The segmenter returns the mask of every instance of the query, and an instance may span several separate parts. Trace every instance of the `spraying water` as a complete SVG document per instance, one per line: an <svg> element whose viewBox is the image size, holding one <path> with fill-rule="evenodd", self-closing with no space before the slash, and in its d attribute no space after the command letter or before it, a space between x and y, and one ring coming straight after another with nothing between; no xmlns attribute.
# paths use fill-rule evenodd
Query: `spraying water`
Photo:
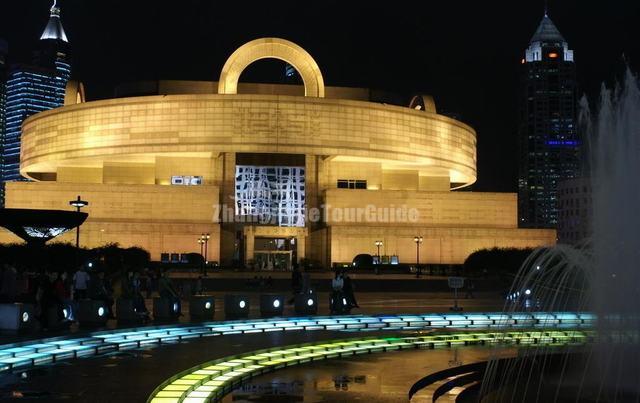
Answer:
<svg viewBox="0 0 640 403"><path fill-rule="evenodd" d="M480 393L484 401L640 401L640 123L640 90L637 77L627 70L623 82L611 90L603 85L596 113L592 114L585 98L581 102L581 122L585 129L587 164L592 190L591 237L578 246L562 245L534 252L520 270L509 294L505 310L510 311L526 309L541 311L591 311L597 314L598 320L593 343L586 347L565 349L560 353L552 347L529 348L505 368L489 363Z"/></svg>

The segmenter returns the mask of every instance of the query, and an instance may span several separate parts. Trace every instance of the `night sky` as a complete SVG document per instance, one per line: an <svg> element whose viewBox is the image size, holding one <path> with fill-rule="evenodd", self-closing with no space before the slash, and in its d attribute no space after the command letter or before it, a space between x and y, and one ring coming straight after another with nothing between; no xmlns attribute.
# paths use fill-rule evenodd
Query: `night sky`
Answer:
<svg viewBox="0 0 640 403"><path fill-rule="evenodd" d="M496 1L387 1L383 2L339 1L305 1L273 2L177 0L172 2L141 0L60 0L63 24L73 48L74 77L86 83L89 99L111 97L114 86L120 82L153 79L216 80L226 59L237 47L250 40L267 36L278 36L297 43L309 51L319 64L327 85L356 86L387 90L403 94L422 93L433 94L439 111L458 114L462 120L475 128L478 134L478 181L473 190L486 191L516 191L517 163L517 93L521 57L543 15L544 0ZM596 99L601 81L611 82L623 69L623 54L634 71L640 71L640 0L549 0L549 14L575 52L579 81L583 92ZM48 18L50 0L0 0L0 37L9 41L11 62L28 61ZM278 82L269 60L254 65L243 79Z"/></svg>

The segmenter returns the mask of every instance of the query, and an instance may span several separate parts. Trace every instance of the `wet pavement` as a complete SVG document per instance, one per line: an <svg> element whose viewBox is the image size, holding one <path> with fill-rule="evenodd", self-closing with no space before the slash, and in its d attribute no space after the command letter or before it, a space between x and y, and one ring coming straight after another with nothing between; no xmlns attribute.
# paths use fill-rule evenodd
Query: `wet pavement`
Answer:
<svg viewBox="0 0 640 403"><path fill-rule="evenodd" d="M363 335L321 331L308 332L280 332L265 334L252 334L219 338L212 337L158 348L147 348L113 353L100 357L70 361L0 376L0 401L5 402L144 402L155 388L167 379L181 371L214 359L266 348L323 340L361 337ZM411 386L421 378L431 373L457 365L486 360L498 351L507 351L510 355L516 350L492 347L461 347L454 350L413 350L372 354L307 364L282 370L257 378L231 394L223 401L269 402L342 402L366 400L373 402L397 402L408 401L407 395ZM412 335L411 331L393 334Z"/></svg>
<svg viewBox="0 0 640 403"><path fill-rule="evenodd" d="M310 332L280 332L231 336L220 338L214 337L155 348L116 352L101 357L74 360L0 376L0 401L17 402L144 402L159 384L181 371L210 360L260 349L329 339L346 338L352 335L338 332L314 331ZM281 395L281 387L289 391L285 401L353 401L367 398L373 402L402 401L393 399L404 397L412 384L432 369L447 368L447 351L411 351L367 357L354 357L351 361L337 360L289 369L259 379L259 389L274 390ZM387 293L359 293L360 308L352 313L373 314L447 312L454 302L449 293L405 293L400 295ZM502 309L502 300L494 293L477 293L476 298L460 301L466 311L498 311ZM3 344L22 340L59 335L67 332L24 335L0 336ZM462 353L466 360L480 359L489 352L481 348L474 347ZM258 293L251 293L251 318L259 317ZM274 392L260 393L253 397L242 393L235 397L245 399L271 399ZM216 320L224 320L222 298L216 298ZM328 296L319 298L319 314L328 314ZM188 322L188 303L184 303L182 322ZM286 306L285 317L294 315L293 306ZM371 388L381 400L371 400L368 395ZM115 328L118 324L111 320L106 327ZM79 335L84 331L74 326L72 331ZM152 307L152 300L147 300L147 306ZM224 293L213 293L217 297L222 297Z"/></svg>
<svg viewBox="0 0 640 403"><path fill-rule="evenodd" d="M145 402L154 389L167 379L181 371L214 359L266 348L330 339L350 337L344 333L320 331L311 332L276 332L264 334L252 334L224 337L210 337L157 348L150 347L141 349L110 353L104 356L86 359L79 359L0 376L0 402L91 402L95 403L130 402Z"/></svg>
<svg viewBox="0 0 640 403"><path fill-rule="evenodd" d="M222 402L302 402L306 403L327 402L359 402L376 403L409 402L408 393L412 385L426 375L459 365L485 361L497 355L503 357L515 355L517 351L513 348L495 347L461 347L450 350L416 350L392 352L325 361L282 370L256 378L225 397ZM418 392L410 402L414 403L431 402L431 394Z"/></svg>

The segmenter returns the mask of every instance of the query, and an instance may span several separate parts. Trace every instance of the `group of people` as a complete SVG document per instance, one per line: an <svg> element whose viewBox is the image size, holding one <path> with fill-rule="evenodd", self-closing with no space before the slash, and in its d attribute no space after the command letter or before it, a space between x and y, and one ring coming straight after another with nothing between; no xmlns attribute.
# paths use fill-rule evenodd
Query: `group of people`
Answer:
<svg viewBox="0 0 640 403"><path fill-rule="evenodd" d="M330 307L331 314L337 314L348 313L354 308L359 308L356 298L352 280L347 271L336 271L336 272L331 284ZM296 295L301 294L305 295L313 291L309 272L306 270L300 271L298 266L294 264L292 275L292 287L294 296L288 303L293 304Z"/></svg>
<svg viewBox="0 0 640 403"><path fill-rule="evenodd" d="M113 306L114 302L113 293L114 295L113 285L111 279L106 278L103 271L92 272L88 273L83 265L74 275L72 279L73 291L73 295L74 305L77 305L77 301L87 299L102 301L107 308L107 314L109 318L114 318Z"/></svg>
<svg viewBox="0 0 640 403"><path fill-rule="evenodd" d="M36 315L45 329L54 326L53 321L61 322L65 319L71 319L72 312L77 311L78 301L86 299L103 301L106 310L105 314L110 318L114 318L114 309L115 296L133 300L134 311L144 318L149 318L149 313L144 300L155 294L179 304L183 295L201 295L204 291L201 276L192 283L181 282L181 287L175 287L166 273L149 270L142 273L130 272L106 277L104 271L92 269L82 266L73 275L63 271L43 270L37 275L20 274L14 267L3 265L0 272L0 302L24 302L33 303L36 307ZM347 271L337 271L331 282L331 313L349 313L353 307L359 307L355 297L353 283ZM305 295L313 292L310 275L307 270L301 270L297 264L293 266L292 279L292 286L294 297L288 302L292 305L297 294ZM267 288L273 286L273 281L270 276L266 278L256 278L246 284ZM17 291L21 282L25 282L24 291Z"/></svg>
<svg viewBox="0 0 640 403"><path fill-rule="evenodd" d="M122 274L106 276L104 271L82 265L75 273L69 273L51 268L44 268L36 273L17 270L13 265L3 264L0 268L0 303L9 303L20 302L32 304L35 309L34 314L43 329L53 328L63 323L65 319L72 319L79 306L79 301L85 299L102 301L105 306L105 313L110 319L114 317L115 296L132 299L135 311L142 317L148 317L149 313L145 304L145 292L148 299L155 291L162 295L168 295L179 300L179 294L167 278L150 270L142 274L133 271Z"/></svg>

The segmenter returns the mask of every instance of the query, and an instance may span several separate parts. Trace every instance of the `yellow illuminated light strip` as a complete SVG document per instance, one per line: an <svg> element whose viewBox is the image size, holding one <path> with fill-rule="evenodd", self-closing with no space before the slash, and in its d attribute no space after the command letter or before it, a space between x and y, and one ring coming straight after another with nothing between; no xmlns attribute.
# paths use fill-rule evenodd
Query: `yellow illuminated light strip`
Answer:
<svg viewBox="0 0 640 403"><path fill-rule="evenodd" d="M149 403L201 403L219 400L236 387L253 377L275 370L308 362L368 353L383 352L405 349L430 349L460 345L507 344L540 345L583 344L593 338L593 332L573 330L566 331L539 331L502 333L498 332L455 332L423 336L397 338L397 337L350 339L320 342L315 344L298 345L281 348L258 351L235 357L229 357L206 363L178 374L157 388L148 400Z"/></svg>

